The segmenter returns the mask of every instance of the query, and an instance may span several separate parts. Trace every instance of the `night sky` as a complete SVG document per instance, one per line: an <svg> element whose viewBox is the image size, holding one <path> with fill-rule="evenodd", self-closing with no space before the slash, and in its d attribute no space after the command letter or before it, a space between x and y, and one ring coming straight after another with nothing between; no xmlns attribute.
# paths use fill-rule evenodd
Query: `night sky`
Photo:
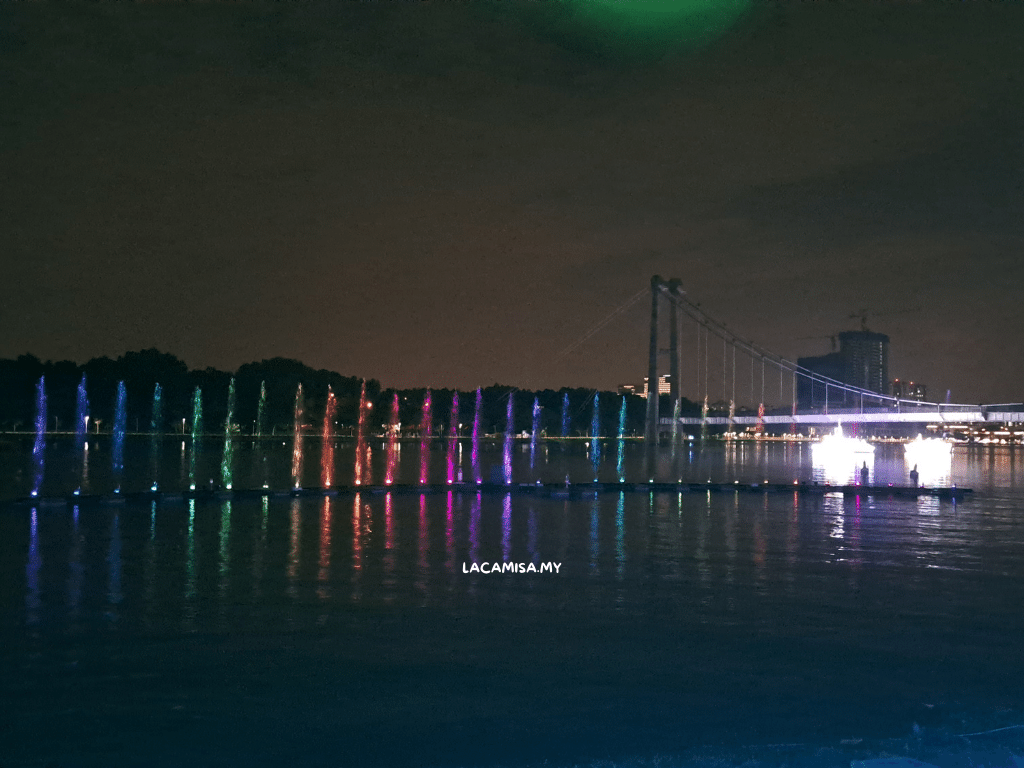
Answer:
<svg viewBox="0 0 1024 768"><path fill-rule="evenodd" d="M647 287L652 273L681 278L686 294L735 332L787 357L827 353L834 333L866 326L891 337L890 374L927 383L931 399L994 403L1024 400L1024 218L1024 5L998 2L723 2L715 16L654 0L655 25L562 2L487 3L120 4L0 3L0 357L84 360L152 347L178 355L193 367L233 368L277 355L395 386L614 387L646 376L648 299L634 302L616 321L578 345L593 326Z"/></svg>

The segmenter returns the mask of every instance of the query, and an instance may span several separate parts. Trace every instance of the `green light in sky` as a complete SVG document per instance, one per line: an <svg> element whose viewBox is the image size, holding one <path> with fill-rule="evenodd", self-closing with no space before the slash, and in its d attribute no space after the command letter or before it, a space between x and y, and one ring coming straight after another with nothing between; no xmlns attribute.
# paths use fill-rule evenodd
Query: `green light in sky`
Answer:
<svg viewBox="0 0 1024 768"><path fill-rule="evenodd" d="M586 35L600 37L606 45L640 56L650 53L658 53L699 47L715 39L737 22L750 5L750 0L567 0L582 28L578 30Z"/></svg>

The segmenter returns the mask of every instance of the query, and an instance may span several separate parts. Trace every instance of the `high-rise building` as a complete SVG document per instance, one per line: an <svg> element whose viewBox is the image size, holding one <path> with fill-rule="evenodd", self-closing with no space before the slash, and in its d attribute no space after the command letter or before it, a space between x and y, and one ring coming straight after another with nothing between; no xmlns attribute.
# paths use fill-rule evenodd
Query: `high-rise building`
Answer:
<svg viewBox="0 0 1024 768"><path fill-rule="evenodd" d="M658 393L661 395L667 395L671 394L671 374L666 374L658 376ZM644 377L643 382L643 387L642 396L646 398L649 393L649 377Z"/></svg>
<svg viewBox="0 0 1024 768"><path fill-rule="evenodd" d="M839 334L840 351L843 361L844 375L842 379L845 383L880 394L887 394L889 380L888 373L888 361L889 339L888 335L866 331L847 331Z"/></svg>
<svg viewBox="0 0 1024 768"><path fill-rule="evenodd" d="M889 337L883 334L866 331L849 331L838 334L839 351L824 356L799 358L796 364L812 373L848 385L880 394L887 394L889 390L888 365ZM854 407L861 404L862 397L836 386L828 386L822 381L814 381L801 375L798 379L798 404L801 408L842 407Z"/></svg>

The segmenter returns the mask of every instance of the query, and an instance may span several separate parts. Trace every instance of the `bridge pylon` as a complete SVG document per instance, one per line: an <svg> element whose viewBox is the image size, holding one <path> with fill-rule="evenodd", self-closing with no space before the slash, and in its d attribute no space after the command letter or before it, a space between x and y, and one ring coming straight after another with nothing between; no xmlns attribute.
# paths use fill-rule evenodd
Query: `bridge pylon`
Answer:
<svg viewBox="0 0 1024 768"><path fill-rule="evenodd" d="M659 346L659 311L660 299L663 295L669 301L670 313L669 352L670 395L673 403L673 412L678 413L680 398L680 345L678 301L682 294L681 281L677 278L666 280L655 274L651 279L651 307L649 361L647 383L647 402L645 432L645 440L650 444L656 444L659 437L660 415ZM676 437L677 429L673 427L672 434Z"/></svg>

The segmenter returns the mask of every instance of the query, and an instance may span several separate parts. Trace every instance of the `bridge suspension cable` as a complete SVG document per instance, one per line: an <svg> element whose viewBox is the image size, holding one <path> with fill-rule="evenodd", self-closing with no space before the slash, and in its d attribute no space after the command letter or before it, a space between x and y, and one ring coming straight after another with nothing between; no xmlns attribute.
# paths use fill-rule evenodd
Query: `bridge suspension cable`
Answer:
<svg viewBox="0 0 1024 768"><path fill-rule="evenodd" d="M556 362L562 359L587 341L610 323L618 316L623 313L647 294L647 289L643 289L623 304L611 312L605 317L599 321L574 342L565 348L556 356L552 362Z"/></svg>
<svg viewBox="0 0 1024 768"><path fill-rule="evenodd" d="M659 392L661 383L658 376L658 349L659 297L668 298L671 310L672 376L671 396L675 402L674 409L678 413L682 370L678 356L679 322L686 316L697 325L696 353L694 374L697 399L702 401L701 433L706 434L711 384L711 334L723 340L721 398L729 407L729 432L736 422L737 374L737 350L751 358L750 399L758 407L757 432L764 426L768 366L775 366L779 371L779 401L791 404L794 430L796 428L798 402L802 395L797 381L808 381L813 398L823 392L824 413L828 415L830 402L842 410L833 413L848 413L852 403L855 412L865 413L865 404L874 404L886 409L894 407L898 414L902 407L917 411L934 409L938 415L977 410L979 406L909 400L847 382L801 365L735 333L724 324L712 317L682 292L679 279L663 280L657 275L651 279L652 299L650 361L648 371L648 392ZM659 397L648 397L646 434L649 440L656 439L659 428ZM760 402L755 403L755 364L758 358L762 363ZM732 346L731 378L729 368L729 350ZM789 393L786 386L787 373L790 379ZM983 415L989 406L980 406ZM677 430L673 421L673 440Z"/></svg>
<svg viewBox="0 0 1024 768"><path fill-rule="evenodd" d="M723 347L733 346L733 394L735 394L735 353L737 348L754 358L759 358L762 362L776 366L780 371L780 396L784 388L784 374L788 371L794 378L793 389L795 402L796 388L795 381L798 376L826 386L826 398L829 388L877 401L895 404L900 399L876 391L850 384L811 370L770 351L756 343L738 336L721 323L710 316L680 291L666 291L667 295L688 316L707 331L723 339ZM726 388L727 362L723 352L723 392Z"/></svg>

